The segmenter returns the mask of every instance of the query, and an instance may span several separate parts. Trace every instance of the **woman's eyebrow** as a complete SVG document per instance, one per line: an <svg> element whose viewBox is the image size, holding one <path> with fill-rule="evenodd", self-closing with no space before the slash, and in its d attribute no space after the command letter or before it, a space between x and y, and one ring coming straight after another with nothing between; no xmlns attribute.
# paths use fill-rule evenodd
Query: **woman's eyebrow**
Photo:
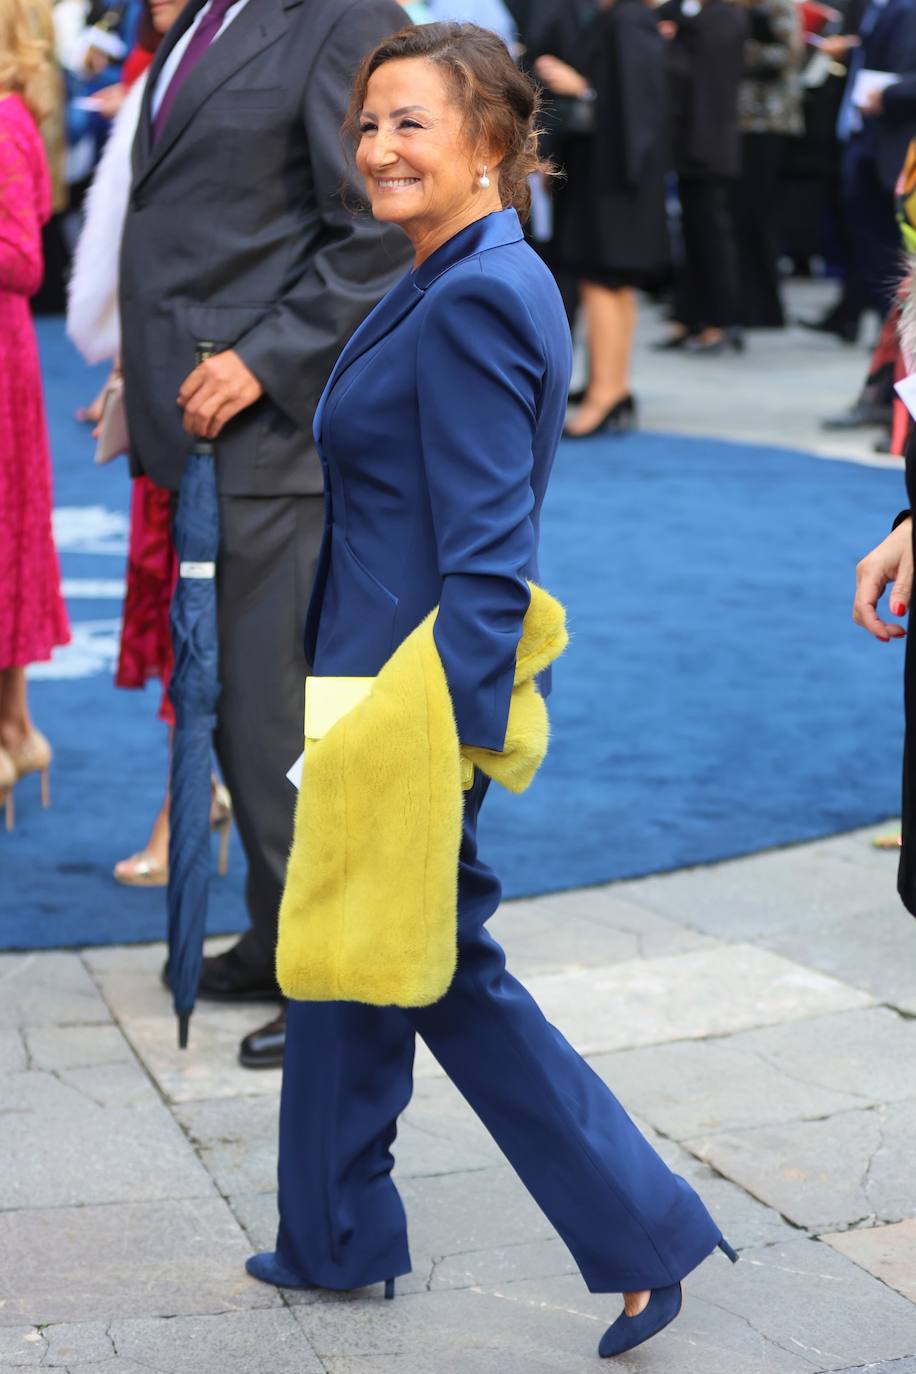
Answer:
<svg viewBox="0 0 916 1374"><path fill-rule="evenodd" d="M417 106L400 107L390 113L389 118L397 118L410 113L417 112L431 113L427 107ZM378 118L373 112L364 109L359 112L359 118L369 119L377 122Z"/></svg>

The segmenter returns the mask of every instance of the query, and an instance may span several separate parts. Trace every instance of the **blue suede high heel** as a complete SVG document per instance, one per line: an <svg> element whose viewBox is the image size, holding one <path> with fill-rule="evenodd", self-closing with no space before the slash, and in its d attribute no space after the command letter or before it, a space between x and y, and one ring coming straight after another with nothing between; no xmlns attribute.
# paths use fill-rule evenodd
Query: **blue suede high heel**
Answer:
<svg viewBox="0 0 916 1374"><path fill-rule="evenodd" d="M630 1317L623 1313L606 1331L599 1344L598 1353L603 1358L617 1356L634 1348L657 1334L677 1318L682 1306L682 1291L680 1283L652 1290L650 1298L644 1310L636 1316Z"/></svg>
<svg viewBox="0 0 916 1374"><path fill-rule="evenodd" d="M276 1252L260 1252L250 1257L246 1262L246 1270L252 1277L281 1288L300 1290L313 1289L316 1285L302 1281L301 1278L288 1269L277 1259ZM395 1279L391 1278L385 1281L384 1297L388 1300L395 1298Z"/></svg>
<svg viewBox="0 0 916 1374"><path fill-rule="evenodd" d="M600 1342L598 1353L603 1358L613 1357L629 1351L657 1334L674 1321L681 1311L683 1299L681 1283L652 1290L648 1303L641 1313L631 1318L623 1313L606 1331ZM732 1263L737 1263L739 1256L723 1237L717 1245Z"/></svg>

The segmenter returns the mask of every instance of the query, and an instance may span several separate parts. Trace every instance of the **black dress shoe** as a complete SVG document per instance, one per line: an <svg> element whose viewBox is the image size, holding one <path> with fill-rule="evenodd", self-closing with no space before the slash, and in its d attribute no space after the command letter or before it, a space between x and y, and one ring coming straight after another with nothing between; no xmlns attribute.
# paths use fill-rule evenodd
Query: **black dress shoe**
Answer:
<svg viewBox="0 0 916 1374"><path fill-rule="evenodd" d="M203 958L198 994L198 999L223 1002L259 1002L282 1001L283 997L272 971L266 972L255 970L241 957L234 946L223 954ZM168 963L162 969L162 981L166 987L170 987Z"/></svg>
<svg viewBox="0 0 916 1374"><path fill-rule="evenodd" d="M892 418L892 409L890 405L870 401L861 397L845 411L821 421L821 428L828 431L840 431L868 427L882 427L888 425Z"/></svg>
<svg viewBox="0 0 916 1374"><path fill-rule="evenodd" d="M819 319L799 319L798 324L803 328L811 331L835 336L845 343L852 345L857 342L859 333L859 320L835 315L831 313Z"/></svg>
<svg viewBox="0 0 916 1374"><path fill-rule="evenodd" d="M740 329L730 328L724 331L720 337L710 340L696 335L685 342L685 352L694 356L715 356L723 354L727 351L743 353L746 346L744 337Z"/></svg>
<svg viewBox="0 0 916 1374"><path fill-rule="evenodd" d="M282 1067L286 1033L287 1011L285 1005L277 1018L244 1037L240 1044L239 1062L243 1067L254 1069Z"/></svg>
<svg viewBox="0 0 916 1374"><path fill-rule="evenodd" d="M653 342L650 346L652 351L657 352L677 351L685 348L694 334L690 331L679 334L672 334L667 337Z"/></svg>

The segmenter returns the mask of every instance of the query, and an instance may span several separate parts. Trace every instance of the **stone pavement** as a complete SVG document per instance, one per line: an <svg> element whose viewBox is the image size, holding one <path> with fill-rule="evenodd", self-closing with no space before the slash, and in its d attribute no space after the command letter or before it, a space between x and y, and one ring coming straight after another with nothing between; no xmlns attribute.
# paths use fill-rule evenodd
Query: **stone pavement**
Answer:
<svg viewBox="0 0 916 1374"><path fill-rule="evenodd" d="M620 1306L616 1297L588 1295L567 1252L426 1050L418 1055L416 1092L398 1137L396 1170L410 1219L414 1269L392 1304L377 1289L351 1295L281 1294L246 1277L242 1262L252 1250L272 1246L275 1224L275 1147L279 1073L246 1073L233 1062L237 1039L262 1013L201 1005L193 1018L191 1051L178 1052L169 1000L158 983L161 945L0 956L0 1367L112 1374L560 1374L597 1369L596 1340ZM916 1231L912 1142L916 1121L916 929L893 895L894 857L873 851L859 833L709 867L505 905L492 922L517 972L633 1113L672 1166L697 1186L743 1259L733 1268L717 1253L687 1280L685 1311L670 1329L617 1367L652 1374L803 1374L867 1369L885 1374L916 1374Z"/></svg>

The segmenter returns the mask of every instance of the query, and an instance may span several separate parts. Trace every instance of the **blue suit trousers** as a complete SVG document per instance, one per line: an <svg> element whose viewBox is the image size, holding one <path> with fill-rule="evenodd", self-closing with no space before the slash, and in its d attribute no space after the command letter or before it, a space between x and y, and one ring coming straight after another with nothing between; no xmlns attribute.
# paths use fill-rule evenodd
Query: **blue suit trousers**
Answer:
<svg viewBox="0 0 916 1374"><path fill-rule="evenodd" d="M354 1003L290 1003L281 1106L277 1258L305 1282L330 1289L352 1289L410 1272L405 1212L391 1175L397 1119L411 1098L415 1034L422 1037L450 1079L474 1109L571 1252L592 1292L639 1291L675 1283L711 1253L722 1235L692 1187L671 1172L634 1125L610 1090L545 1017L524 987L507 970L503 951L484 926L500 902L500 881L477 857L476 820L488 783L480 774L466 798L459 876L459 966L449 991L436 1005L420 1009L376 1008Z"/></svg>

